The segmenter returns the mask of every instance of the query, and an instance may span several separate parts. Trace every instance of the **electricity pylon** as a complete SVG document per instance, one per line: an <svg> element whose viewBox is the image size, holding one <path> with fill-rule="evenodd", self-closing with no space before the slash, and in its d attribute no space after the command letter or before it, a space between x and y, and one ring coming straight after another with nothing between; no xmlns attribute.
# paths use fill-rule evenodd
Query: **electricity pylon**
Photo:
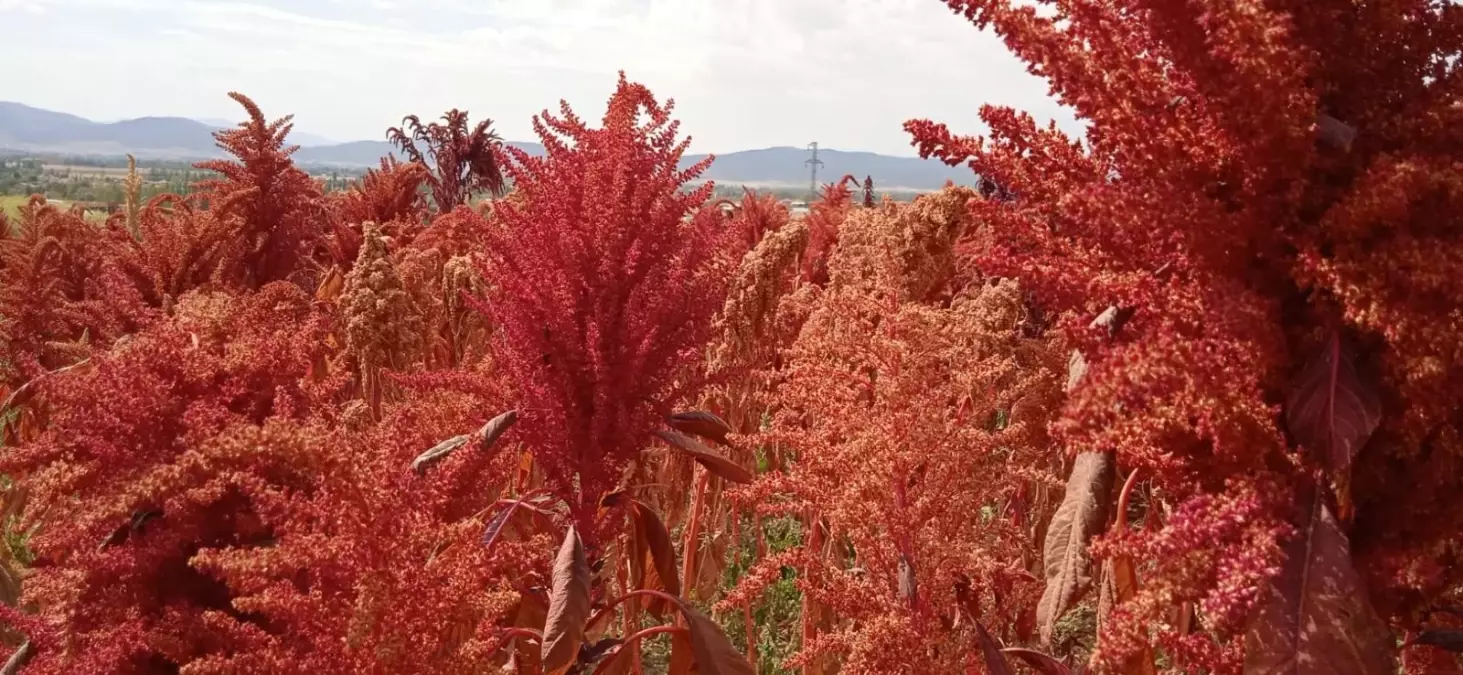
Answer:
<svg viewBox="0 0 1463 675"><path fill-rule="evenodd" d="M815 199L817 195L817 175L818 167L824 164L818 157L818 142L811 142L808 147L812 152L811 158L804 162L811 167L810 184L810 199Z"/></svg>

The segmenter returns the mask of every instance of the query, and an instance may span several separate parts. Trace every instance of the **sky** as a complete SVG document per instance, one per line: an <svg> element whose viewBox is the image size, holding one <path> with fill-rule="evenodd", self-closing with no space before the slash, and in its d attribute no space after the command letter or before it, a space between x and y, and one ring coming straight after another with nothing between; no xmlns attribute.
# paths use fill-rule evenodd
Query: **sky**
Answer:
<svg viewBox="0 0 1463 675"><path fill-rule="evenodd" d="M947 122L957 133L980 133L979 108L984 103L1013 106L1069 129L1079 129L1068 111L1049 98L1046 82L1028 74L995 35L977 29L936 0L0 0L8 63L0 72L0 98L104 121L153 115L241 119L241 109L225 95L233 89L249 95L271 119L293 113L298 130L339 140L379 139L407 113L432 118L453 107L465 109L473 120L488 117L505 140L533 140L531 117L566 100L582 118L599 119L621 69L661 98L672 98L693 152L725 152L775 146L806 146L914 155L901 123L915 117Z"/></svg>

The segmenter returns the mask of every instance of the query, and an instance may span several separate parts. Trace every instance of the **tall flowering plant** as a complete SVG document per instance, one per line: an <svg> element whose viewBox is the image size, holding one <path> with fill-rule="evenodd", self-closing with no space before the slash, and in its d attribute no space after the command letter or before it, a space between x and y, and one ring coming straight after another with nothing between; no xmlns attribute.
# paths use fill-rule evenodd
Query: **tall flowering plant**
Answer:
<svg viewBox="0 0 1463 675"><path fill-rule="evenodd" d="M966 256L987 273L1020 276L1078 344L1065 420L1056 427L1071 450L1094 457L1067 484L1072 500L1061 541L1047 540L1048 592L1041 611L1048 628L1095 581L1079 564L1093 536L1109 532L1094 552L1121 566L1101 579L1112 610L1099 639L1097 666L1113 670L1148 647L1160 649L1176 667L1224 672L1393 672L1399 631L1426 631L1428 610L1463 584L1457 561L1463 515L1445 496L1463 486L1459 470L1463 356L1456 346L1463 318L1456 308L1463 235L1456 209L1463 197L1457 53L1463 46L1463 10L1451 3L1411 2L1364 6L1342 0L1168 3L1092 0L1029 5L1001 0L949 0L948 7L980 27L990 27L1090 125L1083 142L1008 108L985 107L986 138L961 137L928 120L907 123L922 154L969 167L1002 187L1003 198L971 202L984 228L965 239ZM1407 648L1410 671L1428 672L1427 647ZM1127 486L1121 509L1111 511L1113 469Z"/></svg>
<svg viewBox="0 0 1463 675"><path fill-rule="evenodd" d="M708 167L709 159L684 170L678 166L690 139L677 140L678 123L670 119L673 103L660 104L644 86L626 81L623 74L599 129L588 127L565 103L557 117L544 113L533 121L547 154L536 158L510 146L507 171L515 187L515 198L498 202L484 231L484 274L496 288L484 309L499 328L498 359L522 398L519 430L550 485L569 505L584 537L592 537L589 525L600 496L613 489L622 469L649 441L669 407L697 384L702 347L711 335L712 315L721 306L728 269L717 263L716 252L727 235L717 219L687 218L711 195L711 184L685 189Z"/></svg>

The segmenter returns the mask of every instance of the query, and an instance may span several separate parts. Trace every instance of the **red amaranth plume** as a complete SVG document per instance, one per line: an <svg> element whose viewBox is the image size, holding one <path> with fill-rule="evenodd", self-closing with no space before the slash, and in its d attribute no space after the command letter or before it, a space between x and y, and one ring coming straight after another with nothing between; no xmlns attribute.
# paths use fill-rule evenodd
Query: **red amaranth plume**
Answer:
<svg viewBox="0 0 1463 675"><path fill-rule="evenodd" d="M501 142L497 134L490 130L492 120L483 120L470 129L466 110L451 109L442 116L442 122L430 122L424 126L415 114L404 118L402 127L393 127L386 132L388 140L403 151L414 163L429 169L426 180L430 186L437 213L448 213L465 204L475 192L486 191L494 196L500 196L507 190L496 149Z"/></svg>
<svg viewBox="0 0 1463 675"><path fill-rule="evenodd" d="M196 189L205 193L210 209L217 212L220 219L235 224L234 238L227 242L229 264L225 279L254 288L271 281L282 280L305 268L324 229L319 188L309 175L295 166L290 156L299 146L286 146L286 138L292 128L291 115L268 123L256 104L243 94L230 92L229 96L244 107L250 117L236 128L215 133L218 146L235 157L237 161L215 160L198 163L196 167L217 172L222 177L199 182Z"/></svg>
<svg viewBox="0 0 1463 675"><path fill-rule="evenodd" d="M509 147L516 198L499 201L483 239L488 261L483 274L497 290L486 306L500 330L500 359L522 397L520 431L551 483L571 505L585 532L599 495L611 487L621 468L648 440L665 408L693 386L713 315L723 300L725 272L713 263L727 231L719 218L688 218L711 195L712 185L682 190L708 167L710 159L684 170L677 166L690 140L677 140L678 123L671 120L672 102L660 105L645 86L626 81L623 72L600 128L590 128L563 102L559 118L543 113L533 123L548 153L540 159Z"/></svg>
<svg viewBox="0 0 1463 675"><path fill-rule="evenodd" d="M851 175L846 175L836 183L826 184L822 187L819 200L813 204L806 218L809 230L809 242L803 260L803 277L805 281L820 285L826 283L828 278L828 262L837 243L840 228L850 209L852 194L848 183L858 183Z"/></svg>
<svg viewBox="0 0 1463 675"><path fill-rule="evenodd" d="M1141 590L1121 605L1099 639L1097 667L1107 669L1149 642L1183 670L1236 671L1245 657L1239 644L1248 611L1270 598L1300 597L1291 568L1282 576L1277 539L1292 527L1290 511L1328 516L1298 525L1333 533L1325 567L1335 579L1364 579L1338 591L1345 599L1369 598L1394 629L1416 629L1420 612L1463 587L1463 511L1456 507L1463 442L1463 354L1460 350L1463 232L1457 213L1463 204L1463 119L1453 58L1463 46L1459 6L1416 1L1359 8L1347 0L1151 3L1081 0L1053 4L1039 16L1024 1L948 0L951 10L996 33L1090 126L1081 142L1012 109L985 106L986 138L961 137L928 120L907 122L921 155L968 167L1001 188L998 198L970 202L982 229L966 241L966 251L984 275L1019 276L1078 343L1091 368L1071 396L1060 430L1071 451L1113 452L1121 469L1141 468L1165 506L1166 523L1125 537L1110 550L1145 562ZM1311 382L1310 424L1281 426L1298 408L1292 381L1342 336L1357 344L1356 374L1333 353L1326 382ZM1252 646L1250 657L1295 663L1324 658L1312 641L1265 635L1285 651ZM1323 492L1336 492L1338 526L1325 510L1284 497L1311 492L1311 473L1324 473ZM1267 497L1265 504L1199 518L1175 517L1246 492ZM1089 330L1088 323L1109 307L1132 315L1123 330ZM1342 472L1320 459L1336 436L1349 434ZM1383 649L1354 658L1388 660L1395 640L1374 640ZM1364 618L1361 607L1330 608L1331 619ZM1166 618L1202 609L1202 627ZM1345 636L1354 648L1372 629L1364 626ZM1212 531L1223 524L1231 530L1222 544Z"/></svg>

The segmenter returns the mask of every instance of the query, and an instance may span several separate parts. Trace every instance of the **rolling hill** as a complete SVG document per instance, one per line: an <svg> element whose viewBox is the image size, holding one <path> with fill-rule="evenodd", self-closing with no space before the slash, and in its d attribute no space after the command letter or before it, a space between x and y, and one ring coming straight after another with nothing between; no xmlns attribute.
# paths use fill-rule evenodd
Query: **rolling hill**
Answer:
<svg viewBox="0 0 1463 675"><path fill-rule="evenodd" d="M0 102L0 150L107 157L131 153L141 158L183 160L219 157L221 152L214 143L213 132L226 126L221 120L196 120L179 117L149 117L104 123L12 102ZM971 185L972 175L966 170L916 158L824 149L819 154L825 165L819 170L819 182L829 182L845 174L871 177L884 189L932 190L941 187L947 179ZM768 187L805 185L808 181L807 150L794 147L776 147L719 154L704 178L723 183ZM369 167L394 149L384 141L359 141L335 143L318 136L295 132L290 141L302 146L294 158L303 166ZM541 144L509 142L534 155L544 152ZM687 165L705 158L705 154L685 157Z"/></svg>

